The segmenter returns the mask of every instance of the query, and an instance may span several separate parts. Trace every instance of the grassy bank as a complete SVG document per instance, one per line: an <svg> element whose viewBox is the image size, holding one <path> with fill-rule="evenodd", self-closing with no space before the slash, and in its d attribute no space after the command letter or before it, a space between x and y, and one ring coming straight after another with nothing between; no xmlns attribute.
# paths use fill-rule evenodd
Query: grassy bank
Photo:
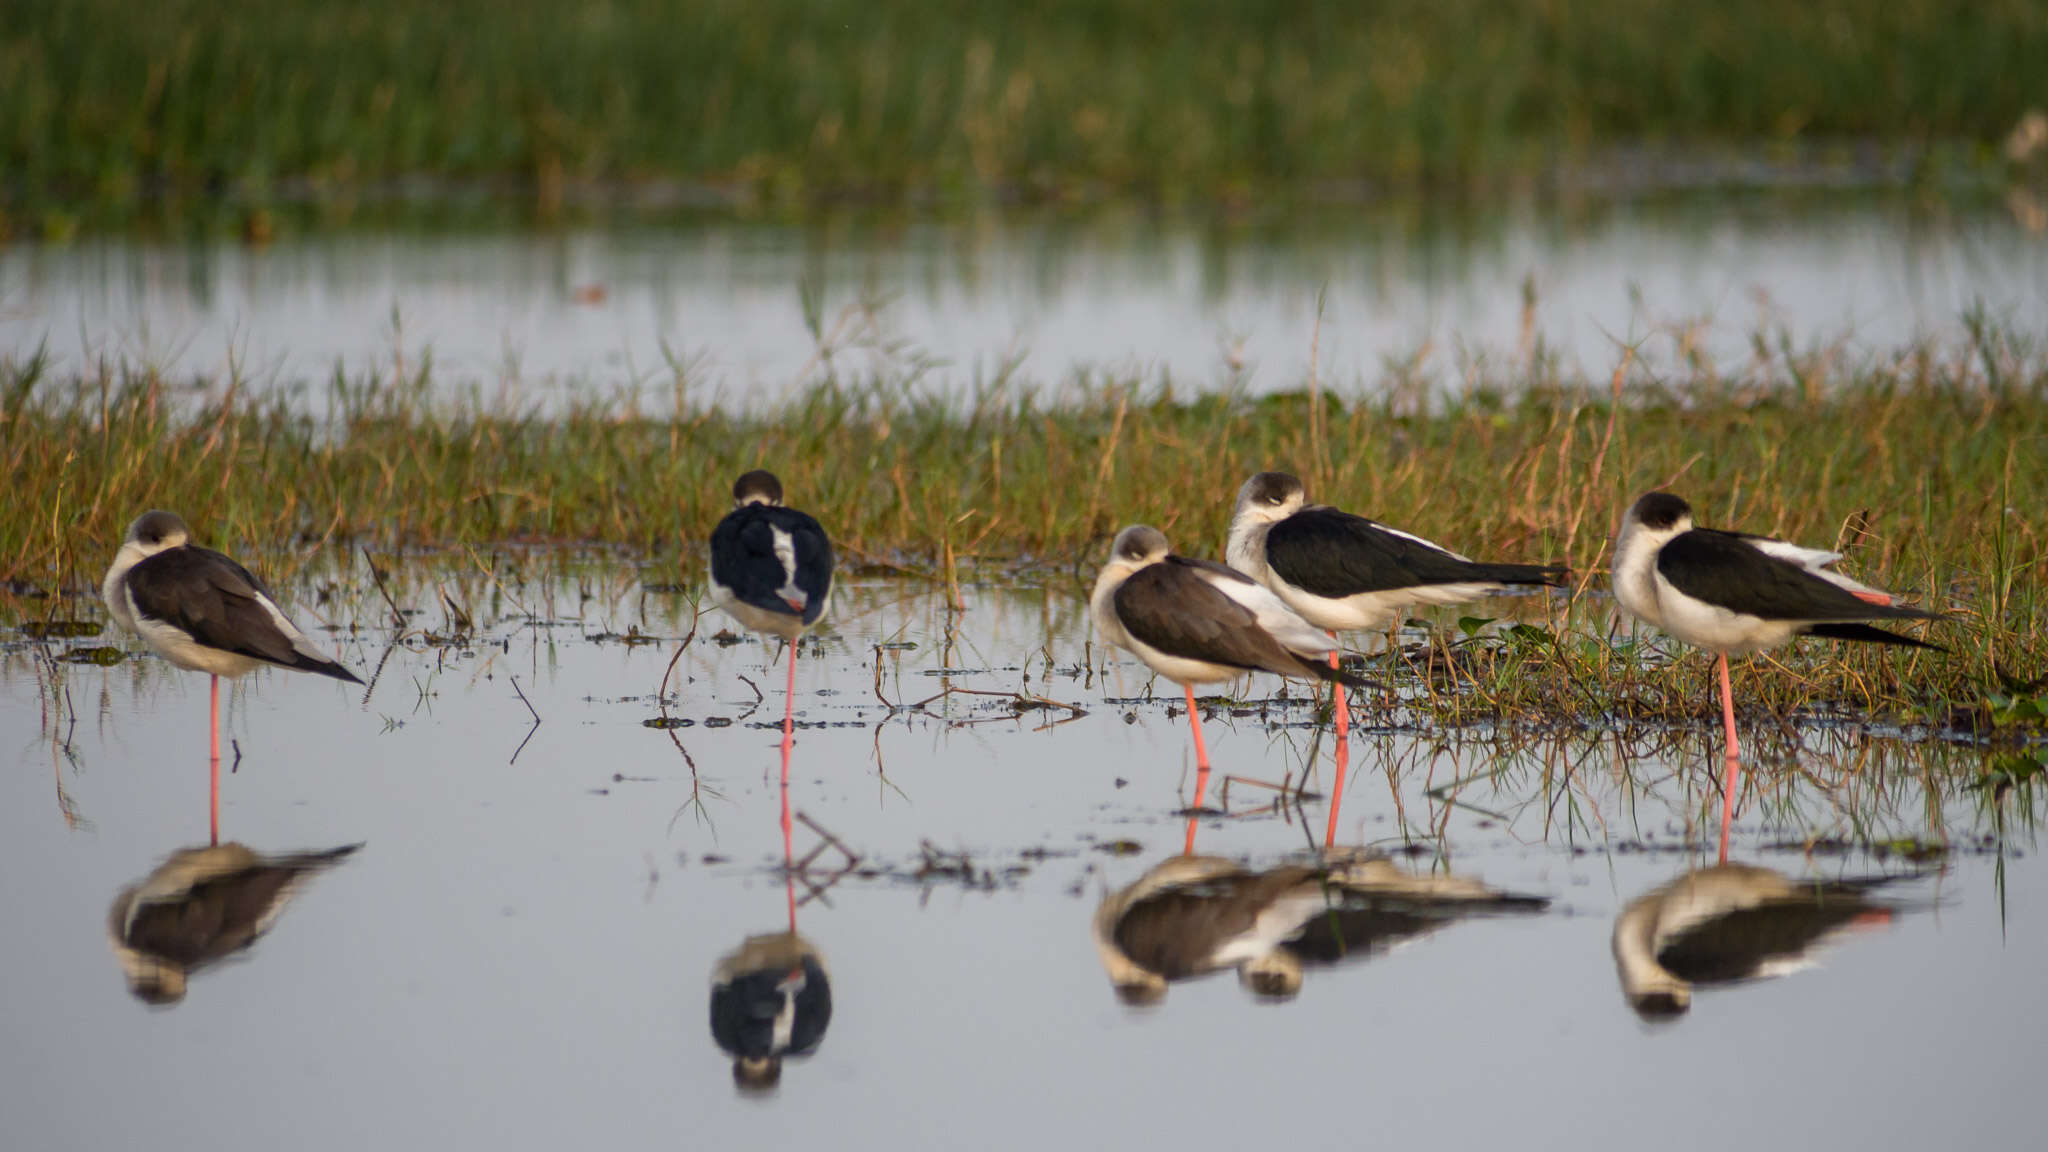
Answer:
<svg viewBox="0 0 2048 1152"><path fill-rule="evenodd" d="M1781 146L1820 162L1945 152L1967 163L1999 164L1996 146L2029 109L2048 105L2048 18L2029 0L1777 3L1772 0L1575 0L1569 3L1403 0L1365 5L1331 2L1068 0L1036 5L945 4L930 0L613 0L591 3L368 0L342 6L309 0L56 0L9 6L0 35L0 195L27 228L117 220L165 197L321 200L345 215L356 196L402 178L434 177L516 189L546 214L578 183L686 185L675 192L777 205L827 198L1146 195L1232 198L1275 189L1411 184L1486 189L1625 146L1663 148L1691 163L1718 146Z"/></svg>
<svg viewBox="0 0 2048 1152"><path fill-rule="evenodd" d="M1989 579L1993 542L2015 572L2037 568L2048 542L2037 508L2048 506L2048 351L2006 332L1982 328L1953 346L1919 345L1848 364L1832 350L1757 361L1733 375L1651 376L1632 366L1609 379L1478 377L1455 395L1427 395L1400 377L1263 396L1174 392L1156 384L1088 377L1049 385L826 378L774 412L741 414L680 399L681 415L650 415L648 398L576 401L554 418L437 397L431 378L334 379L319 399L242 391L233 381L175 384L138 367L113 365L90 377L56 377L35 361L0 364L0 453L13 486L0 515L0 578L44 584L94 573L131 516L147 506L176 506L212 540L247 549L290 538L368 542L390 549L508 541L615 544L659 555L699 542L728 505L731 477L763 463L859 557L915 567L946 556L1086 562L1122 523L1151 520L1196 554L1217 551L1236 488L1248 472L1275 465L1303 474L1315 495L1477 550L1598 569L1618 513L1641 490L1665 485L1688 495L1705 519L1818 543L1852 538L1859 568L1931 592L1965 572Z"/></svg>
<svg viewBox="0 0 2048 1152"><path fill-rule="evenodd" d="M1608 537L1621 510L1640 491L1665 485L1690 497L1703 520L1843 548L1855 573L1962 615L1943 638L1970 657L1949 674L1985 689L2046 673L2042 584L2048 529L2037 510L2048 505L2048 353L2008 334L1982 328L1955 346L1917 346L1849 365L1827 354L1768 360L1730 376L1478 380L1456 397L1422 396L1396 379L1312 395L1178 397L1138 383L1068 383L1057 401L1014 381L959 400L937 399L902 380L821 381L784 409L753 417L683 404L681 417L644 415L627 402L591 402L552 419L430 401L431 380L334 381L323 412L226 387L199 405L141 370L59 380L32 363L0 369L0 443L12 497L0 509L0 577L13 592L93 584L134 514L153 505L179 509L207 543L290 567L278 545L370 546L382 552L523 542L611 545L697 572L697 547L728 506L731 478L762 463L780 472L794 502L820 516L850 561L945 575L982 560L1091 574L1111 533L1127 522L1152 521L1190 554L1217 555L1235 490L1249 472L1278 465L1302 473L1314 495L1489 557L1565 561L1603 589ZM1615 674L1590 647L1552 688L1565 696ZM1522 664L1477 669L1511 683L1560 653L1536 647ZM1862 669L1902 692L1888 653L1864 653Z"/></svg>

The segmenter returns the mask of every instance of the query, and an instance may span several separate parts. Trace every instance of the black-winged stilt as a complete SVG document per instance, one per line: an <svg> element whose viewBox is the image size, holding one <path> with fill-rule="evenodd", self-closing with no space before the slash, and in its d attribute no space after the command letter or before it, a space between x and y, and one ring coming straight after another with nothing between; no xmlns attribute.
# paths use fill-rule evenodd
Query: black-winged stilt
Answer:
<svg viewBox="0 0 2048 1152"><path fill-rule="evenodd" d="M777 1084L784 1058L808 1056L821 1044L833 1013L830 981L818 950L793 930L748 937L737 950L721 958L714 972L710 1006L711 1029L715 1043L733 1058L734 1081L742 1088L759 1092Z"/></svg>
<svg viewBox="0 0 2048 1152"><path fill-rule="evenodd" d="M1510 585L1558 585L1564 583L1565 566L1476 562L1430 541L1334 507L1307 504L1304 483L1291 474L1271 471L1252 475L1239 490L1226 548L1226 562L1270 588L1285 604L1310 623L1331 633L1381 629L1397 621L1402 610L1410 606L1464 603L1503 591ZM1339 691L1335 706L1340 733L1348 726L1347 708Z"/></svg>
<svg viewBox="0 0 2048 1152"><path fill-rule="evenodd" d="M1623 993L1631 1007L1645 1019L1669 1018L1688 1011L1695 985L1725 984L1784 975L1810 964L1812 955L1851 927L1888 923L1898 906L1872 900L1871 890L1898 877L1821 881L1790 878L1772 870L1750 865L1725 863L1687 873L1629 903L1616 919L1611 945Z"/></svg>
<svg viewBox="0 0 2048 1152"><path fill-rule="evenodd" d="M1151 526L1132 525L1120 531L1091 594L1091 612L1099 635L1137 656L1155 672L1180 684L1184 689L1198 765L1195 807L1199 808L1209 769L1193 685L1229 680L1252 671L1267 671L1290 677L1310 677L1362 688L1368 682L1323 662L1334 645L1262 585L1225 565L1170 554L1166 536Z"/></svg>
<svg viewBox="0 0 2048 1152"><path fill-rule="evenodd" d="M1612 589L1623 610L1684 642L1715 653L1724 722L1726 768L1724 772L1723 860L1739 759L1727 657L1781 646L1802 635L1936 649L1936 645L1861 623L1873 619L1942 619L1942 614L1894 605L1892 596L1829 569L1842 556L1762 536L1695 527L1690 505L1670 492L1651 492L1640 497L1625 514L1614 547Z"/></svg>
<svg viewBox="0 0 2048 1152"><path fill-rule="evenodd" d="M265 585L244 567L224 554L192 545L187 524L174 513L154 509L135 519L102 583L102 597L117 624L139 634L151 649L177 667L211 674L210 739L213 835L218 839L219 678L239 676L264 665L320 674L356 684L362 681L328 655L287 618Z"/></svg>
<svg viewBox="0 0 2048 1152"><path fill-rule="evenodd" d="M829 607L833 580L833 554L826 532L811 515L783 506L783 488L775 475L762 469L743 474L734 484L734 509L721 520L710 536L710 589L714 602L748 629L779 636L787 642L789 662L782 749L786 766L793 739L793 703L798 638L821 619Z"/></svg>
<svg viewBox="0 0 2048 1152"><path fill-rule="evenodd" d="M1363 959L1464 917L1487 912L1538 911L1549 904L1546 899L1503 892L1462 876L1409 874L1381 855L1337 852L1320 865L1290 864L1255 873L1236 861L1200 855L1169 857L1126 887L1105 895L1090 924L1098 957L1121 999L1132 1004L1152 1004L1164 997L1169 983L1234 968L1243 986L1254 995L1274 999L1292 998L1301 988L1305 966Z"/></svg>
<svg viewBox="0 0 2048 1152"><path fill-rule="evenodd" d="M351 845L324 851L265 856L232 842L177 851L141 882L118 893L109 911L107 929L110 942L135 997L153 1005L172 1005L184 999L189 974L247 950L271 926L307 878L341 863L361 846Z"/></svg>

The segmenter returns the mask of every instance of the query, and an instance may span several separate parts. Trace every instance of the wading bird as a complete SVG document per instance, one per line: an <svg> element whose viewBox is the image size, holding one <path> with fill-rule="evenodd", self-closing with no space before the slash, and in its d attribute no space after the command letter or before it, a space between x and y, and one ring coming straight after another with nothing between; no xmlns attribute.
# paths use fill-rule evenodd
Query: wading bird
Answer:
<svg viewBox="0 0 2048 1152"><path fill-rule="evenodd" d="M1251 476L1239 490L1226 548L1227 563L1266 586L1303 619L1335 636L1337 632L1382 629L1396 622L1407 606L1463 603L1502 592L1512 585L1561 585L1568 570L1563 566L1476 562L1422 538L1332 507L1307 503L1303 482L1291 474L1268 471ZM1339 733L1348 728L1347 708L1340 690L1335 701ZM1338 657L1334 647L1329 656L1333 667Z"/></svg>
<svg viewBox="0 0 2048 1152"><path fill-rule="evenodd" d="M108 937L135 997L152 1005L171 1005L183 1000L190 974L243 952L268 930L308 877L338 865L361 846L351 845L324 851L265 856L233 842L177 851L140 883L120 891L109 910Z"/></svg>
<svg viewBox="0 0 2048 1152"><path fill-rule="evenodd" d="M1250 671L1267 671L1290 677L1309 677L1361 688L1370 683L1324 662L1334 647L1328 639L1252 578L1221 564L1171 555L1165 535L1150 526L1132 525L1119 533L1091 594L1091 612L1099 634L1184 688L1197 760L1196 808L1200 803L1209 771L1193 685L1230 680Z"/></svg>
<svg viewBox="0 0 2048 1152"><path fill-rule="evenodd" d="M1676 495L1655 491L1641 496L1625 514L1614 548L1612 591L1625 611L1685 642L1716 654L1725 738L1723 861L1739 759L1727 657L1781 646L1802 635L1938 649L1936 645L1862 624L1872 619L1942 619L1939 613L1894 605L1892 596L1828 569L1842 556L1756 535L1695 527L1690 506Z"/></svg>
<svg viewBox="0 0 2048 1152"><path fill-rule="evenodd" d="M1316 865L1290 864L1255 873L1237 861L1198 855L1170 856L1128 886L1105 896L1093 918L1090 931L1098 956L1120 999L1132 1004L1154 1004L1165 996L1168 984L1234 968L1246 990L1263 999L1286 999L1298 994L1306 966L1365 959L1464 918L1487 913L1541 911L1547 899L1502 892L1468 878L1437 874L1412 876L1381 855L1332 850Z"/></svg>
<svg viewBox="0 0 2048 1152"><path fill-rule="evenodd" d="M188 525L174 513L155 509L136 518L103 581L102 596L116 623L139 634L151 649L177 667L211 674L210 731L212 834L218 839L219 678L239 676L265 665L316 673L352 683L362 683L288 620L265 585L244 567L222 553L191 545Z"/></svg>
<svg viewBox="0 0 2048 1152"><path fill-rule="evenodd" d="M1899 907L1872 899L1872 890L1901 876L1829 881L1793 879L1772 870L1750 865L1725 863L1687 873L1631 902L1617 918L1612 937L1612 949L1624 995L1633 1010L1646 1019L1668 1018L1688 1011L1695 985L1725 984L1784 975L1810 965L1816 952L1852 927L1887 925Z"/></svg>
<svg viewBox="0 0 2048 1152"><path fill-rule="evenodd" d="M782 747L785 777L793 736L793 706L798 638L818 622L829 608L833 578L833 557L829 538L811 515L782 506L783 488L775 475L762 469L743 474L734 484L734 509L717 524L710 537L710 589L714 602L748 629L781 637L787 643L789 662Z"/></svg>

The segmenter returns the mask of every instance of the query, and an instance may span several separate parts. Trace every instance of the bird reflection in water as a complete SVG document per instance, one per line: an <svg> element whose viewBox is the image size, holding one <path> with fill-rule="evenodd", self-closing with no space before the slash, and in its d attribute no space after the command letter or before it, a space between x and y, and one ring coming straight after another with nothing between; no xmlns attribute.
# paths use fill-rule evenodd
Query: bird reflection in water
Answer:
<svg viewBox="0 0 2048 1152"><path fill-rule="evenodd" d="M734 1083L744 1093L766 1093L778 1086L784 1058L810 1056L821 1044L832 1016L832 991L823 958L814 945L797 932L797 913L803 905L823 900L828 889L853 871L860 858L837 838L801 814L796 817L821 838L801 859L795 858L787 776L782 782L781 801L787 930L747 937L737 949L720 959L714 971L710 1002L710 1027L715 1044L733 1058ZM813 873L813 867L828 848L837 852L842 862L831 872ZM800 898L796 890L801 882L806 892Z"/></svg>
<svg viewBox="0 0 2048 1152"><path fill-rule="evenodd" d="M1853 928L1885 926L1906 905L1875 899L1875 889L1908 876L1883 876L1829 881L1796 879L1764 867L1737 863L1715 865L1686 873L1627 904L1616 920L1611 944L1624 997L1637 1014L1647 1020L1668 1019L1688 1012L1695 987L1737 983L1785 975L1814 963L1818 951Z"/></svg>
<svg viewBox="0 0 2048 1152"><path fill-rule="evenodd" d="M265 856L237 842L178 850L141 882L119 892L110 908L107 927L110 942L135 998L152 1005L169 1006L183 1001L189 975L247 950L268 930L307 879L344 861L361 846L351 845L323 851Z"/></svg>
<svg viewBox="0 0 2048 1152"><path fill-rule="evenodd" d="M819 1047L831 1019L832 1001L828 974L816 949L795 931L749 936L738 949L720 960L714 975L710 1011L712 1036L721 1049L733 1057L734 1082L743 1090L765 1091L778 1085L784 1057L808 1057Z"/></svg>
<svg viewBox="0 0 2048 1152"><path fill-rule="evenodd" d="M1320 864L1291 864L1257 872L1218 856L1182 855L1161 862L1130 885L1107 896L1096 911L1091 929L1098 955L1120 998L1134 1006L1160 1002L1170 984L1233 968L1247 991L1261 999L1286 1000L1299 993L1307 967L1365 959L1470 915L1538 911L1548 906L1545 898L1506 893L1461 876L1410 874L1383 856L1354 850L1328 853Z"/></svg>

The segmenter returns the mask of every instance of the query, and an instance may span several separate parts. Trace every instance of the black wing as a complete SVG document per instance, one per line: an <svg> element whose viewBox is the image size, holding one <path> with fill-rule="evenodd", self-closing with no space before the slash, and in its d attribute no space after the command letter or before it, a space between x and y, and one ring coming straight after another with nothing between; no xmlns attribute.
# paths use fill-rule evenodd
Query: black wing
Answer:
<svg viewBox="0 0 2048 1152"><path fill-rule="evenodd" d="M1819 896L1793 901L1773 901L1709 919L1669 939L1656 955L1659 964L1680 978L1693 983L1727 983L1753 978L1768 961L1799 957L1830 934L1876 908L1884 907L1850 895Z"/></svg>
<svg viewBox="0 0 2048 1152"><path fill-rule="evenodd" d="M188 547L166 550L141 561L127 574L127 585L137 610L145 617L177 627L205 647L286 666L324 670L324 662L310 660L297 650L257 597L270 597L260 580L228 556L206 549Z"/></svg>
<svg viewBox="0 0 2048 1152"><path fill-rule="evenodd" d="M1120 622L1131 636L1168 655L1251 670L1263 670L1291 676L1314 676L1327 680L1340 677L1329 668L1291 653L1260 626L1251 611L1208 583L1198 572L1199 565L1175 556L1138 570L1117 589L1113 601Z"/></svg>
<svg viewBox="0 0 2048 1152"><path fill-rule="evenodd" d="M1765 554L1736 534L1710 529L1693 529L1668 541L1658 553L1657 572L1678 591L1706 603L1767 620L1850 621L1872 619L1937 619L1939 614L1916 609L1871 603L1789 561Z"/></svg>
<svg viewBox="0 0 2048 1152"><path fill-rule="evenodd" d="M275 906L290 896L293 886L301 877L340 862L359 848L357 844L327 851L274 859L200 880L177 898L143 902L128 919L123 942L137 951L192 970L236 954L254 943Z"/></svg>
<svg viewBox="0 0 2048 1152"><path fill-rule="evenodd" d="M1257 874L1235 873L1168 887L1132 903L1118 919L1112 934L1118 949L1135 964L1168 980L1183 980L1214 969L1214 954L1220 946L1253 930L1262 912L1295 885L1318 882L1319 873L1295 866Z"/></svg>
<svg viewBox="0 0 2048 1152"><path fill-rule="evenodd" d="M1349 957L1364 958L1455 921L1494 914L1540 912L1551 903L1545 898L1503 892L1484 899L1437 900L1353 891L1342 894L1325 913L1307 921L1298 935L1286 943L1286 948L1305 961L1331 965Z"/></svg>
<svg viewBox="0 0 2048 1152"><path fill-rule="evenodd" d="M805 624L815 623L825 609L832 579L833 559L830 541L817 521L804 512L777 506L754 504L737 509L722 519L710 537L711 569L713 580L733 590L737 598L755 607L792 616L800 614L777 594L787 576L774 550L773 530L780 529L790 535L796 563L794 584L806 594L806 605L800 616Z"/></svg>
<svg viewBox="0 0 2048 1152"><path fill-rule="evenodd" d="M1329 598L1431 585L1479 582L1510 584L1560 584L1565 570L1562 566L1482 563L1464 560L1358 516L1328 507L1310 507L1280 521L1269 530L1266 543L1268 564L1283 580L1311 594Z"/></svg>
<svg viewBox="0 0 2048 1152"><path fill-rule="evenodd" d="M795 993L794 1018L787 1052L775 1050L774 1024L784 1004L782 984L790 975L790 965L781 965L735 974L730 980L713 986L710 1003L710 1024L715 1044L732 1056L758 1059L781 1055L801 1056L811 1054L820 1044L829 1025L832 1011L831 989L825 971L815 957L806 955L796 962L802 971L803 986Z"/></svg>

